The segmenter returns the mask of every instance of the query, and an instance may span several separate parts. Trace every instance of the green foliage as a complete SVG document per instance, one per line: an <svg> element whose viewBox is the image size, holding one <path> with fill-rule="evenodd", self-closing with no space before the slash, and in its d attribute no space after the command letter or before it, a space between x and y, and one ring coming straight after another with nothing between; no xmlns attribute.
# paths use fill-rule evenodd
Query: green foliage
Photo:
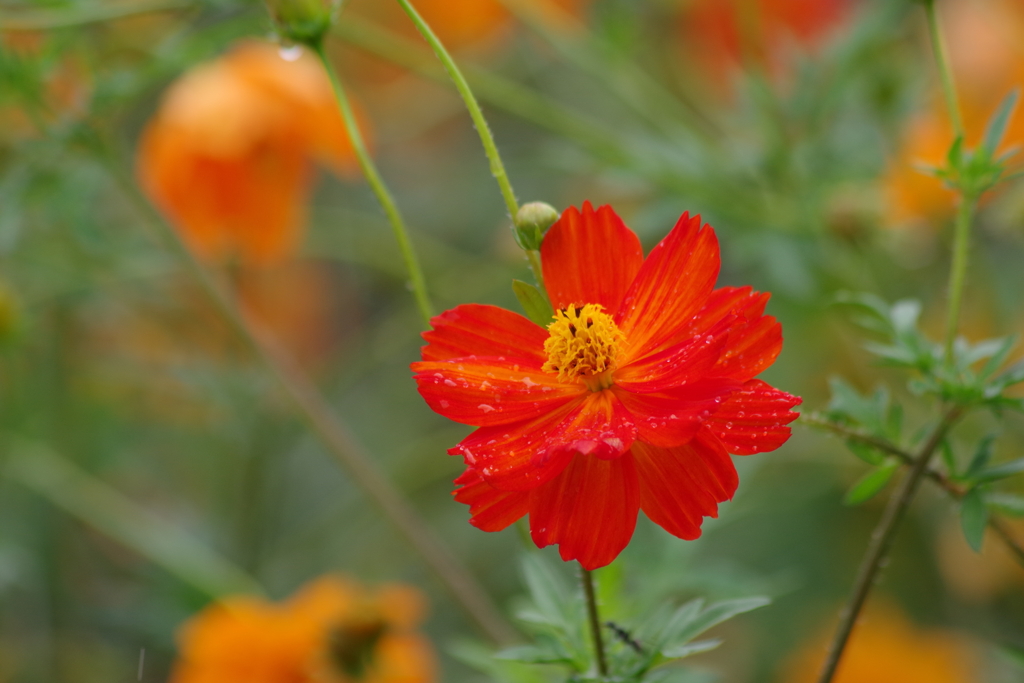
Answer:
<svg viewBox="0 0 1024 683"><path fill-rule="evenodd" d="M997 150L1004 136L1006 129L1017 103L1019 91L1015 89L1008 94L990 118L982 144L974 150L966 150L963 136L957 136L947 153L945 166L928 170L929 172L944 181L948 186L961 192L967 198L976 198L997 185L1004 178L1006 162L1018 151L1014 149L997 156Z"/></svg>
<svg viewBox="0 0 1024 683"><path fill-rule="evenodd" d="M890 459L885 461L879 466L872 470L858 481L847 493L843 501L848 505L858 505L870 499L880 492L888 483L899 469L901 462L895 459Z"/></svg>
<svg viewBox="0 0 1024 683"><path fill-rule="evenodd" d="M628 603L615 567L598 571L598 591L603 618L612 618L603 624L606 655L609 668L609 680L634 683L660 681L691 680L693 675L666 665L718 647L722 642L717 639L697 640L708 630L738 615L767 605L771 601L760 597L728 600L707 604L701 599L695 599L675 608L663 602L661 607L639 619L618 621L618 615L611 605ZM500 662L542 665L550 669L550 675L560 670L571 682L599 681L582 591L538 554L528 554L523 559L523 573L530 595L530 602L515 614L533 637L533 643L503 649L493 657ZM501 681L519 681L516 671L483 660L473 661L463 659Z"/></svg>
<svg viewBox="0 0 1024 683"><path fill-rule="evenodd" d="M960 514L961 524L966 540L976 552L980 552L985 530L988 522L989 513L980 489L974 488L969 491L962 500Z"/></svg>
<svg viewBox="0 0 1024 683"><path fill-rule="evenodd" d="M513 291L529 319L544 328L551 323L554 317L552 305L545 294L535 286L515 278L512 285Z"/></svg>
<svg viewBox="0 0 1024 683"><path fill-rule="evenodd" d="M854 319L860 326L876 334L880 339L866 342L863 347L877 357L885 365L914 371L906 387L914 394L932 396L944 402L965 407L986 407L996 411L1004 409L1024 410L1024 400L1006 395L1006 389L1024 380L1024 364L1018 364L999 372L1016 343L1016 336L1010 336L986 340L973 344L961 338L955 341L951 362L945 362L943 344L929 339L918 326L921 304L914 300L902 300L890 305L875 295L844 293L838 297L840 302L851 306L858 312ZM850 399L845 399L844 410L854 407ZM871 426L861 418L861 424ZM856 410L851 416L857 418Z"/></svg>

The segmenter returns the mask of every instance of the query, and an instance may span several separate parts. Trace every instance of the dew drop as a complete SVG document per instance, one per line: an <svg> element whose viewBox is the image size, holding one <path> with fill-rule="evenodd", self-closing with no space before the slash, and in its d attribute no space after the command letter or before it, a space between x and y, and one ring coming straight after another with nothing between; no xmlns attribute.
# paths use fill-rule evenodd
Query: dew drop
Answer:
<svg viewBox="0 0 1024 683"><path fill-rule="evenodd" d="M297 61L303 55L303 49L301 45L293 45L289 46L283 46L278 49L279 56L286 61L291 62Z"/></svg>

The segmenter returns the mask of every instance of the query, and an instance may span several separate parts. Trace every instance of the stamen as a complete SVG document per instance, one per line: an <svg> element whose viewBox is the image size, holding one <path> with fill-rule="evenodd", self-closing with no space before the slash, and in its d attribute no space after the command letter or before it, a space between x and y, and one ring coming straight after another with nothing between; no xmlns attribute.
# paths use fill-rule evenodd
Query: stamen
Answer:
<svg viewBox="0 0 1024 683"><path fill-rule="evenodd" d="M597 304L584 304L565 307L555 313L555 321L548 326L550 335L545 344L548 360L543 367L545 371L557 374L561 381L583 380L591 390L596 391L610 387L613 382L611 375L617 365L617 357L624 337L611 317Z"/></svg>

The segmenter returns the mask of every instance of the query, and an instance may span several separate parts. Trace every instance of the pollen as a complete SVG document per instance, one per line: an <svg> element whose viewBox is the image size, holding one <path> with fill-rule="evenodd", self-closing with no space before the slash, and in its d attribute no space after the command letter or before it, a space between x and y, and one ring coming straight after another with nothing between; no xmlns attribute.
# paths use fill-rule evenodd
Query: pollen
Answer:
<svg viewBox="0 0 1024 683"><path fill-rule="evenodd" d="M604 312L603 307L597 304L572 305L556 311L554 322L547 326L550 334L543 347L549 359L543 366L544 371L557 374L560 381L583 380L591 390L596 391L608 388L612 383L611 374L615 370L618 356L623 340L623 335L610 315Z"/></svg>

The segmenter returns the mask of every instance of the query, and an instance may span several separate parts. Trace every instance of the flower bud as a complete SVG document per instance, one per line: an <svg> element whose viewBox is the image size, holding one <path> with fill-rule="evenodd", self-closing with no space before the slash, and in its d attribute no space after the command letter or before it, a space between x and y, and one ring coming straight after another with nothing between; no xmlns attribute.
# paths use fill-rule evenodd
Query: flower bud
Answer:
<svg viewBox="0 0 1024 683"><path fill-rule="evenodd" d="M269 11L283 40L305 45L314 46L319 44L333 22L336 11L340 3L336 0L266 0Z"/></svg>
<svg viewBox="0 0 1024 683"><path fill-rule="evenodd" d="M559 212L549 204L542 202L530 202L519 208L514 220L514 226L515 238L520 247L528 251L538 251L545 235L548 230L559 218Z"/></svg>

